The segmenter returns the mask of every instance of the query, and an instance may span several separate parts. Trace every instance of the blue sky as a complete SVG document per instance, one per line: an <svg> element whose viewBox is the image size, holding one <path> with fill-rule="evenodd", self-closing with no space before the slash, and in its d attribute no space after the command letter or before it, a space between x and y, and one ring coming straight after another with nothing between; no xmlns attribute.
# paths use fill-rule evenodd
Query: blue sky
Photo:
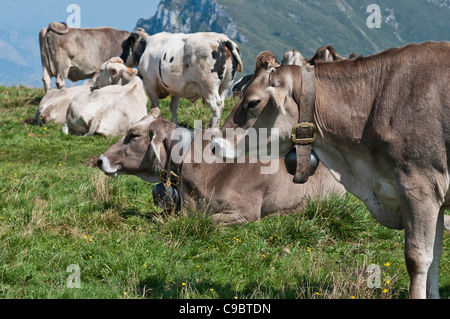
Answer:
<svg viewBox="0 0 450 319"><path fill-rule="evenodd" d="M0 30L14 30L38 33L40 29L53 21L65 22L70 14L66 12L68 5L73 4L79 5L81 12L81 27L93 27L108 26L129 31L135 28L136 23L139 18L149 18L156 10L160 0L134 0L130 1L122 0L22 0L1 0L0 5Z"/></svg>
<svg viewBox="0 0 450 319"><path fill-rule="evenodd" d="M41 86L42 69L39 48L38 34L40 30L51 22L66 22L73 12L66 12L69 4L77 4L80 8L81 28L90 28L106 26L128 31L133 31L139 18L149 18L155 13L160 0L49 0L0 0L0 85L11 85L24 84L30 86Z"/></svg>

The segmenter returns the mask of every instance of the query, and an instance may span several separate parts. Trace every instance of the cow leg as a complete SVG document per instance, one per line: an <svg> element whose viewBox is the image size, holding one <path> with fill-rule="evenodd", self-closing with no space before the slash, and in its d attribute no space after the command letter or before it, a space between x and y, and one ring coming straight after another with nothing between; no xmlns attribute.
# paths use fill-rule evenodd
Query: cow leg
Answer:
<svg viewBox="0 0 450 319"><path fill-rule="evenodd" d="M160 107L159 106L159 95L157 91L151 84L148 83L152 81L144 81L144 85L147 93L151 102L151 109Z"/></svg>
<svg viewBox="0 0 450 319"><path fill-rule="evenodd" d="M223 102L220 96L218 95L213 95L206 99L206 103L210 106L212 114L212 118L210 124L209 123L209 128L219 128L220 124L220 120L223 108Z"/></svg>
<svg viewBox="0 0 450 319"><path fill-rule="evenodd" d="M433 260L428 271L427 282L427 298L434 299L440 299L438 277L439 279L439 263L443 250L443 244L444 222L444 213L445 209L441 209L438 218L436 226L436 231L434 243Z"/></svg>
<svg viewBox="0 0 450 319"><path fill-rule="evenodd" d="M64 70L57 73L56 80L56 85L58 89L61 89L65 87L65 83L67 78L69 69L67 67L67 70Z"/></svg>
<svg viewBox="0 0 450 319"><path fill-rule="evenodd" d="M171 97L170 108L172 116L172 122L176 124L178 124L177 115L177 113L179 105L180 98L178 97L173 96Z"/></svg>
<svg viewBox="0 0 450 319"><path fill-rule="evenodd" d="M45 93L46 93L50 90L51 84L51 78L49 74L47 69L45 67L43 70L43 75L42 79L44 86Z"/></svg>
<svg viewBox="0 0 450 319"><path fill-rule="evenodd" d="M224 226L236 225L240 225L253 222L259 220L259 218L255 218L253 213L252 215L250 211L245 211L245 214L240 213L242 212L236 211L232 211L228 210L213 215L213 220L223 225Z"/></svg>
<svg viewBox="0 0 450 319"><path fill-rule="evenodd" d="M404 200L402 201L403 219L405 230L405 260L411 283L410 290L410 298L415 299L424 299L429 296L438 294L437 280L436 276L440 253L439 252L442 248L442 236L437 229L439 225L442 226L442 222L437 221L442 219L439 206L434 199L436 194L431 191L431 186L427 191L426 187L415 186L411 188L405 187L404 195ZM427 289L427 284L432 285L431 291ZM405 183L402 185L415 185L412 183ZM440 243L435 242L440 239Z"/></svg>

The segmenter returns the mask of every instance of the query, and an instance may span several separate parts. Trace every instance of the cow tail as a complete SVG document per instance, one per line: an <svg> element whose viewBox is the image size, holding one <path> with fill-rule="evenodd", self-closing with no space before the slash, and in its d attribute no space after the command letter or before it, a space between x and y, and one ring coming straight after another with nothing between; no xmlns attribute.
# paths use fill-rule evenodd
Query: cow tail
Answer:
<svg viewBox="0 0 450 319"><path fill-rule="evenodd" d="M56 72L53 62L51 58L48 46L48 38L50 29L48 28L43 28L39 34L39 39L41 50L41 61L44 68L46 69L50 76L55 76Z"/></svg>
<svg viewBox="0 0 450 319"><path fill-rule="evenodd" d="M238 64L237 69L239 72L243 72L244 66L243 62L240 55L240 51L238 45L232 41L231 40L232 46L231 52L233 57L237 63Z"/></svg>

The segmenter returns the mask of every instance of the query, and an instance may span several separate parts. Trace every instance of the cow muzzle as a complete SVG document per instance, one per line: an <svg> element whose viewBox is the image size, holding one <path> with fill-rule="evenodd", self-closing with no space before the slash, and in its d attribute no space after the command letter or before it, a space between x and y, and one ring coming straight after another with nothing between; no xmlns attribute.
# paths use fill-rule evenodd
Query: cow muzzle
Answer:
<svg viewBox="0 0 450 319"><path fill-rule="evenodd" d="M118 168L116 168L112 167L110 162L108 158L103 155L99 157L97 161L97 167L107 175L112 177L116 177L118 174Z"/></svg>

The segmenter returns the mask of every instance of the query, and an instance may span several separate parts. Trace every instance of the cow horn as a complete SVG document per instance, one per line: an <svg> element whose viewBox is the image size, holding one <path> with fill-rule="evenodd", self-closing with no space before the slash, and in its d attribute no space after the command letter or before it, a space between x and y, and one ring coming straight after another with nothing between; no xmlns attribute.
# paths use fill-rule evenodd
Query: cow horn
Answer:
<svg viewBox="0 0 450 319"><path fill-rule="evenodd" d="M266 70L270 68L276 68L280 66L276 58L271 52L267 51L262 51L257 57L255 61L256 63L256 71L262 69Z"/></svg>

